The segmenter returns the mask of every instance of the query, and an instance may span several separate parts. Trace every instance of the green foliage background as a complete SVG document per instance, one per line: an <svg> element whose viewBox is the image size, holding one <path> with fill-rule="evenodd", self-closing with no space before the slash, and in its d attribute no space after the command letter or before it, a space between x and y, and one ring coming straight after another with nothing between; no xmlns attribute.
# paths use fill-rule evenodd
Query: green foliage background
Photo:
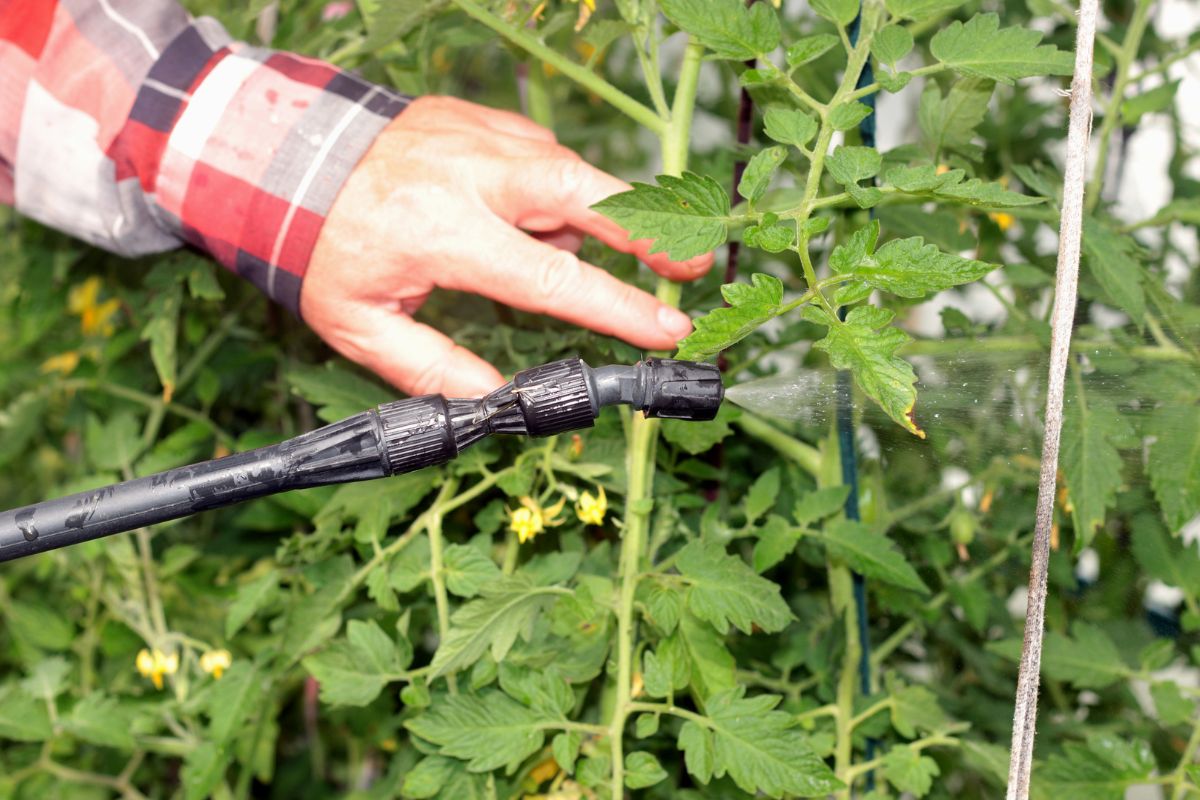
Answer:
<svg viewBox="0 0 1200 800"><path fill-rule="evenodd" d="M729 375L741 380L800 365L829 377L802 399L812 413L791 423L727 407L714 423L657 425L612 412L577 437L484 443L445 468L367 484L292 493L3 566L0 589L0 797L498 798L835 796L994 798L1002 793L1021 620L1009 608L1027 576L1049 302L1064 105L1053 93L1070 69L1073 11L1051 0L1008 4L997 17L976 0L898 0L867 5L859 47L845 37L859 4L845 0L744 6L739 0L603 0L579 32L580 4L523 2L362 0L344 17L326 22L321 2L194 2L190 11L215 15L237 36L333 60L411 93L446 93L530 112L591 161L623 177L667 173L600 207L677 258L742 240L742 280L721 290L719 271L681 292L684 308L706 314L680 352L707 358L728 346ZM1198 47L1196 34L1162 41L1148 24L1151 2L1107 3L1109 26L1097 49L1099 177L1144 114L1164 114L1175 129L1171 202L1145 220L1118 220L1093 180L1062 467L1064 485L1052 571L1035 796L1119 799L1130 784L1159 784L1171 798L1200 794L1195 679L1175 680L1200 661L1200 554L1178 534L1200 510L1200 286L1176 234L1200 221L1200 194L1163 73ZM5 213L0 262L0 506L10 507L276 441L391 398L393 393L331 354L300 325L197 255L181 252L130 264ZM634 361L640 354L623 344L465 296L437 297L422 315L507 372L576 353L593 363ZM829 392L834 366L852 371L858 387L863 521L846 521ZM865 94L899 89L924 79L910 143L881 154L855 144ZM942 314L945 338L914 341L894 325L920 300L983 276L1008 313L1001 324L973 322L959 293ZM760 112L752 145L692 143L693 119L732 125L743 84ZM861 693L852 569L868 576L872 689ZM507 523L523 497L544 510L566 497L560 523L521 545ZM570 511L577 496L603 487L610 502L605 525L587 527ZM143 648L178 658L161 691L134 668ZM645 269L590 242L587 258L649 288ZM1180 607L1145 610L1142 597L1151 581L1178 589ZM201 655L227 648L233 661L218 681L199 666ZM870 57L879 84L858 92L852 79ZM1099 577L1074 569L1085 546L1100 560ZM751 160L736 196L728 190L735 160ZM1123 313L1117 326L1093 324L1101 306ZM1168 281L1168 261L1188 267Z"/></svg>

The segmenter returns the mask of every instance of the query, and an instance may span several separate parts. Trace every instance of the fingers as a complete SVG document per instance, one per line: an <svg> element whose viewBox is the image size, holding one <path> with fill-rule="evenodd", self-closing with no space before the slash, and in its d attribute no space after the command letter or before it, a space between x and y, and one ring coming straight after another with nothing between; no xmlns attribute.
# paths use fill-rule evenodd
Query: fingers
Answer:
<svg viewBox="0 0 1200 800"><path fill-rule="evenodd" d="M476 105L478 117L484 124L496 131L552 144L557 142L555 134L550 130L522 115L513 112Z"/></svg>
<svg viewBox="0 0 1200 800"><path fill-rule="evenodd" d="M582 261L571 252L559 249L524 234L498 219L478 225L478 234L471 245L466 245L439 283L444 287L477 293L516 307L552 316L602 333L616 336L637 346L649 349L669 349L690 332L691 323L687 315L659 301L652 295L617 279L608 273Z"/></svg>
<svg viewBox="0 0 1200 800"><path fill-rule="evenodd" d="M338 320L336 327L329 331L317 330L339 352L374 372L401 390L411 395L438 393L451 397L479 397L504 384L504 379L494 367L441 333L406 316L381 307L358 307Z"/></svg>
<svg viewBox="0 0 1200 800"><path fill-rule="evenodd" d="M588 164L567 148L557 147L551 152L512 162L512 172L503 182L493 207L497 214L513 223L532 230L549 230L568 224L594 236L615 249L633 254L659 274L675 280L690 280L706 273L714 261L710 253L681 262L672 261L663 253L651 254L652 240L630 240L628 231L590 207L606 197L631 189L629 184Z"/></svg>

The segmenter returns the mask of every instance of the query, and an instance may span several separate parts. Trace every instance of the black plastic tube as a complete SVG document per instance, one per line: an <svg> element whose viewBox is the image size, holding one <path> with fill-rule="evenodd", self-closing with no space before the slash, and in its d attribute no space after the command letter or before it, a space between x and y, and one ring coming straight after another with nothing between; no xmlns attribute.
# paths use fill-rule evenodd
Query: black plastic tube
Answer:
<svg viewBox="0 0 1200 800"><path fill-rule="evenodd" d="M378 412L371 410L285 442L96 489L0 513L0 562L6 561L89 540L287 490L376 478L389 474L380 447Z"/></svg>

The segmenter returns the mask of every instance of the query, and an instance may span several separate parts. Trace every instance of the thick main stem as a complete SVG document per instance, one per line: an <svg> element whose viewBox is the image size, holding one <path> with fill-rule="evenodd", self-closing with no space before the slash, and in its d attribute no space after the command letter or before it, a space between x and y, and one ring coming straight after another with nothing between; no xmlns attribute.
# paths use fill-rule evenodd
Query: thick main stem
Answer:
<svg viewBox="0 0 1200 800"><path fill-rule="evenodd" d="M618 607L616 700L609 729L612 763L612 797L616 800L623 798L624 765L623 734L630 708L635 645L634 602L652 509L657 438L659 429L658 420L635 414L630 421L628 433L627 466L627 488L620 562L620 591ZM664 174L679 176L686 167L690 132L703 47L690 42L686 49L674 98L671 120L661 138ZM681 291L679 284L660 277L656 293L661 301L678 307Z"/></svg>
<svg viewBox="0 0 1200 800"><path fill-rule="evenodd" d="M1075 66L1072 88L1054 307L1051 322L1052 334L1041 466L1024 637L1016 692L1007 795L1007 800L1028 800L1037 709L1051 532L1056 485L1065 382L1077 296L1086 167L1091 120L1093 46L1098 14L1098 0L1082 0L1077 34Z"/></svg>

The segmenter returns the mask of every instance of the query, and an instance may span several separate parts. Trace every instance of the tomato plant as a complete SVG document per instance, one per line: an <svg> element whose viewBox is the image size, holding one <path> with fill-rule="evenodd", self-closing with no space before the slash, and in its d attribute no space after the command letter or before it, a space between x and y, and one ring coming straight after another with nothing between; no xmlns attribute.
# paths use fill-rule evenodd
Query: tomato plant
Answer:
<svg viewBox="0 0 1200 800"><path fill-rule="evenodd" d="M445 93L527 112L599 166L643 181L596 208L678 260L738 242L741 272L684 287L661 279L656 293L698 316L680 356L724 359L746 402L708 423L663 422L611 411L580 435L485 443L444 467L376 482L295 492L5 565L0 580L0 797L226 797L495 798L999 796L1003 787L1034 498L1065 118L1073 10L1052 0L999 10L973 0L820 0L810 4L700 0L382 2L242 4L195 0L237 34L328 59L411 93ZM1189 534L1200 511L1200 290L1196 278L1195 138L1176 98L1200 38L1152 23L1152 1L1110 2L1097 49L1098 110L1053 554L1035 796L1120 799L1130 785L1155 784L1174 799L1197 794L1200 556ZM331 356L308 332L197 255L182 252L130 264L8 215L0 287L0 500L6 508L276 441L392 398L376 381ZM636 361L629 346L474 298L441 297L421 314L508 372L576 353L595 363ZM860 519L849 519L834 417L834 373L853 377ZM1171 143L1162 197L1144 209L1126 199L1142 128ZM588 259L635 283L647 281L635 262L587 241Z"/></svg>

